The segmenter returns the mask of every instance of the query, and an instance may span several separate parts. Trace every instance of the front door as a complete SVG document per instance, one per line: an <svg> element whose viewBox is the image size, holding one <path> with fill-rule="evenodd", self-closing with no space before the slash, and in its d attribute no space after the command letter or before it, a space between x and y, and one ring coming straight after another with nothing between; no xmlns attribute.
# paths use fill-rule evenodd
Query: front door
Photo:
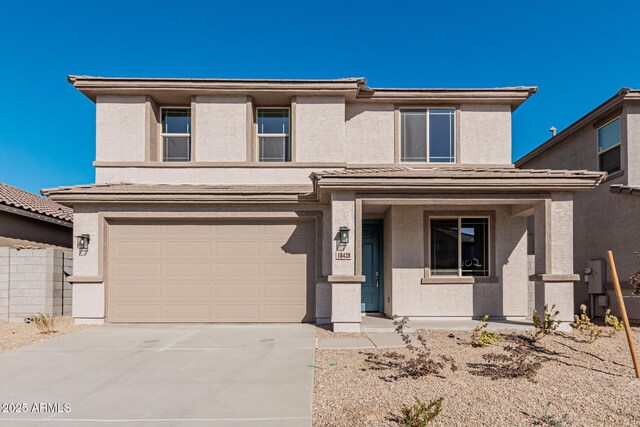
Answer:
<svg viewBox="0 0 640 427"><path fill-rule="evenodd" d="M362 273L365 277L365 281L362 285L361 294L361 308L362 312L381 312L383 308L382 301L383 301L382 266L382 222L378 221L374 222L364 222L362 233Z"/></svg>

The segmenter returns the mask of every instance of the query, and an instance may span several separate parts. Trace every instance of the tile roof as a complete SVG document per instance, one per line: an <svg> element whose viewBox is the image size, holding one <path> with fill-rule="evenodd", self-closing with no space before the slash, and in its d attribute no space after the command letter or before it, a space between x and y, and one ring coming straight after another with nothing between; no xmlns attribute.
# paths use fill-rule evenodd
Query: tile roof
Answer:
<svg viewBox="0 0 640 427"><path fill-rule="evenodd" d="M0 236L0 247L7 247L17 249L42 249L46 248L63 249L71 249L60 246L27 240Z"/></svg>
<svg viewBox="0 0 640 427"><path fill-rule="evenodd" d="M603 172L580 170L521 169L515 168L459 166L416 168L405 166L392 166L377 168L349 168L342 170L325 171L312 174L317 178L454 178L466 179L485 178L502 178L506 179L515 178L523 179L530 178L572 178L603 179L607 175Z"/></svg>
<svg viewBox="0 0 640 427"><path fill-rule="evenodd" d="M610 192L614 193L618 193L631 195L640 196L640 186L631 186L619 184L614 184L610 186Z"/></svg>
<svg viewBox="0 0 640 427"><path fill-rule="evenodd" d="M61 220L71 222L73 221L73 211L72 209L47 199L34 194L0 182L0 203L12 207L18 208Z"/></svg>
<svg viewBox="0 0 640 427"><path fill-rule="evenodd" d="M144 194L152 193L157 194L232 194L236 195L251 194L305 194L311 192L313 188L311 184L297 185L215 185L193 184L150 184L128 183L103 183L99 184L81 185L43 189L43 194L54 194L58 195L65 194Z"/></svg>

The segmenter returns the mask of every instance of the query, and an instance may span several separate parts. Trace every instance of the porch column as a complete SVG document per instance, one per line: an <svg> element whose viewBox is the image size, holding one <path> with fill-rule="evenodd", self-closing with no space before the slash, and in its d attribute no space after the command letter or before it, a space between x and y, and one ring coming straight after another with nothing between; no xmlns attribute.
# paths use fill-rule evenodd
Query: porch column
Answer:
<svg viewBox="0 0 640 427"><path fill-rule="evenodd" d="M356 274L356 263L357 241L356 237L361 226L361 218L357 218L355 192L333 192L331 198L332 236L331 252L332 256L332 273L328 278L331 288L331 321L335 332L360 332L361 314L361 287L364 277ZM349 228L348 243L341 242L340 233L340 228Z"/></svg>
<svg viewBox="0 0 640 427"><path fill-rule="evenodd" d="M570 322L574 313L574 298L573 294L574 282L579 281L580 277L573 270L573 193L552 193L550 198L536 205L534 213L535 229L535 269L536 273L532 278L535 282L535 306L538 313L544 313L544 304L555 305L559 313L557 319L562 322Z"/></svg>

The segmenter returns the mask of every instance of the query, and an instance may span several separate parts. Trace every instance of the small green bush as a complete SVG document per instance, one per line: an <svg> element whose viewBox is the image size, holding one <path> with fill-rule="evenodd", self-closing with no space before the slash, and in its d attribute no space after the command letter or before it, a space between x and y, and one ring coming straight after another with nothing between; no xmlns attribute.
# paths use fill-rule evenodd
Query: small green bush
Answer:
<svg viewBox="0 0 640 427"><path fill-rule="evenodd" d="M580 307L582 314L578 315L574 315L574 319L570 324L569 322L570 327L580 333L580 335L586 336L588 342L593 342L602 336L602 330L596 325L592 322L586 313L587 307L584 303Z"/></svg>
<svg viewBox="0 0 640 427"><path fill-rule="evenodd" d="M471 336L471 345L474 347L479 347L484 348L486 345L501 341L501 339L493 332L485 330L488 326L487 319L488 321L489 316L485 315L478 323L474 329Z"/></svg>
<svg viewBox="0 0 640 427"><path fill-rule="evenodd" d="M415 402L412 406L403 405L401 410L402 416L399 421L400 425L408 427L425 427L435 418L440 414L442 407L443 397L431 401L427 404L414 396Z"/></svg>
<svg viewBox="0 0 640 427"><path fill-rule="evenodd" d="M527 332L531 339L531 340L535 342L548 335L553 334L558 327L560 323L555 319L559 313L555 304L549 308L548 304L545 304L543 318L541 319L535 309L533 311L532 318L534 326L534 333Z"/></svg>
<svg viewBox="0 0 640 427"><path fill-rule="evenodd" d="M609 335L611 337L615 337L616 333L622 331L624 328L624 321L619 320L615 315L610 315L611 309L607 307L604 317L604 321L606 325L613 328Z"/></svg>

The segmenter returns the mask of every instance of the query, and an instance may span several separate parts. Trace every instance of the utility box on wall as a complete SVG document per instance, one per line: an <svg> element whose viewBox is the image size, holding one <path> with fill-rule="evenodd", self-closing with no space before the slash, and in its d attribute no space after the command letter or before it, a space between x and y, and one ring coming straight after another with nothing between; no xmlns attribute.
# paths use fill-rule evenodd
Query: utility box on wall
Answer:
<svg viewBox="0 0 640 427"><path fill-rule="evenodd" d="M591 273L587 275L588 289L588 294L606 294L606 263L604 259L593 259L589 261L589 266Z"/></svg>

